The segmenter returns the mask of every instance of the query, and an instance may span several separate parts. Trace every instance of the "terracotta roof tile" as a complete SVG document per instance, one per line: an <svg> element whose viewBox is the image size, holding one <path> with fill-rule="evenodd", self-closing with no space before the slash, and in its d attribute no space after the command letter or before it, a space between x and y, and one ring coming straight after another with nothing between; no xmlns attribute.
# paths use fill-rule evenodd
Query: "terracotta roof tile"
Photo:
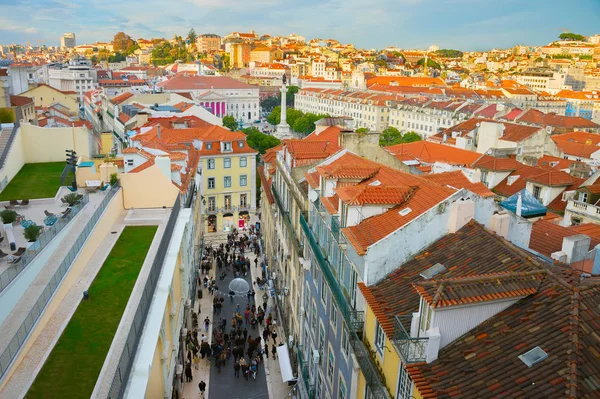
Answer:
<svg viewBox="0 0 600 399"><path fill-rule="evenodd" d="M374 186L363 184L354 186L336 188L335 191L341 200L348 205L400 205L407 201L414 189L413 187L393 186Z"/></svg>
<svg viewBox="0 0 600 399"><path fill-rule="evenodd" d="M479 182L473 183L466 177L462 171L458 170L454 171L435 174L430 174L422 177L428 180L436 182L442 185L444 185L458 189L466 189L484 198L495 196L494 192L488 189L483 183Z"/></svg>
<svg viewBox="0 0 600 399"><path fill-rule="evenodd" d="M490 156L491 155L484 154L475 162L470 166L490 171L513 171L517 169L517 161L512 158L498 158Z"/></svg>
<svg viewBox="0 0 600 399"><path fill-rule="evenodd" d="M534 250L548 257L555 252L561 251L563 238L580 234L584 234L592 237L591 247L600 244L600 228L596 225L590 224L586 224L579 226L564 227L545 220L539 220L533 223L530 239L529 247Z"/></svg>
<svg viewBox="0 0 600 399"><path fill-rule="evenodd" d="M110 99L110 102L117 105L122 103L128 99L134 96L134 94L130 92L125 92Z"/></svg>
<svg viewBox="0 0 600 399"><path fill-rule="evenodd" d="M274 204L274 198L273 194L271 190L271 186L268 182L264 174L264 167L262 166L258 166L257 169L258 174L261 181L261 186L267 198L267 200L270 204Z"/></svg>
<svg viewBox="0 0 600 399"><path fill-rule="evenodd" d="M560 186L570 186L573 182L573 178L568 174L562 171L549 170L545 170L539 174L533 175L526 178L527 181L529 181L547 186L553 187Z"/></svg>
<svg viewBox="0 0 600 399"><path fill-rule="evenodd" d="M439 162L454 165L470 165L480 158L482 154L434 142L423 141L396 145L384 148L401 161L415 159L425 163L432 163Z"/></svg>

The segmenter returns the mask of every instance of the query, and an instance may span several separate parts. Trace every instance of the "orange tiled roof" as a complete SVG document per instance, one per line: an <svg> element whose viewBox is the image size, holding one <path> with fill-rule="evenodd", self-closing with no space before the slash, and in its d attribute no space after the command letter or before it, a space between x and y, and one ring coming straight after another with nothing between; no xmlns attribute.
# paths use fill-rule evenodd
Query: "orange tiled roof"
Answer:
<svg viewBox="0 0 600 399"><path fill-rule="evenodd" d="M555 187L556 186L570 186L573 182L573 178L568 174L562 171L546 170L539 174L527 177L526 180L529 181L547 186Z"/></svg>
<svg viewBox="0 0 600 399"><path fill-rule="evenodd" d="M117 105L122 103L128 99L134 96L134 94L130 92L125 92L110 99L110 102Z"/></svg>
<svg viewBox="0 0 600 399"><path fill-rule="evenodd" d="M517 161L511 158L498 158L494 157L484 154L475 162L470 166L482 169L492 171L514 171L517 167Z"/></svg>
<svg viewBox="0 0 600 399"><path fill-rule="evenodd" d="M333 195L335 196L329 197L321 197L321 201L324 206L329 213L329 214L334 215L338 213L339 209L339 198L337 194Z"/></svg>
<svg viewBox="0 0 600 399"><path fill-rule="evenodd" d="M455 147L433 142L425 141L416 142L396 145L384 148L401 161L416 159L425 163L432 163L439 162L454 165L469 165L476 161L482 155L475 152L461 149Z"/></svg>
<svg viewBox="0 0 600 399"><path fill-rule="evenodd" d="M336 188L335 191L341 200L348 205L363 205L367 204L374 205L399 205L405 202L410 196L414 189L413 187L394 186L373 186L364 184L353 186Z"/></svg>
<svg viewBox="0 0 600 399"><path fill-rule="evenodd" d="M137 173L146 169L150 167L155 164L155 162L153 158L151 159L150 159L133 169L128 172L131 173Z"/></svg>
<svg viewBox="0 0 600 399"><path fill-rule="evenodd" d="M555 252L561 251L564 238L580 234L584 234L590 236L592 240L590 247L591 249L600 243L600 235L599 226L592 224L584 224L577 226L566 227L552 223L546 220L539 220L533 223L532 228L529 245L530 248L548 257Z"/></svg>
<svg viewBox="0 0 600 399"><path fill-rule="evenodd" d="M464 188L484 198L496 196L496 195L481 182L472 183L464 174L461 170L457 170L453 171L435 174L430 174L422 177L428 180L436 182L442 185L444 185L458 189Z"/></svg>

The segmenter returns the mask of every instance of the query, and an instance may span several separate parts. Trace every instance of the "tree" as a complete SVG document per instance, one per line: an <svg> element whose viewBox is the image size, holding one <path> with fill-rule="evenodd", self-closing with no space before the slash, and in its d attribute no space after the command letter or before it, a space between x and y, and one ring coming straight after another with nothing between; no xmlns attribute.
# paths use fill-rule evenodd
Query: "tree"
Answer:
<svg viewBox="0 0 600 399"><path fill-rule="evenodd" d="M238 128L238 123L233 116L229 115L225 115L222 120L223 126L227 128L232 131L236 131Z"/></svg>
<svg viewBox="0 0 600 399"><path fill-rule="evenodd" d="M302 111L292 108L286 108L286 123L291 126L293 126L297 119L298 119L304 116L304 114Z"/></svg>
<svg viewBox="0 0 600 399"><path fill-rule="evenodd" d="M428 59L427 63L427 67L440 70L441 68L440 64L435 61L431 59ZM417 65L422 66L424 65L425 61L424 57L417 62Z"/></svg>
<svg viewBox="0 0 600 399"><path fill-rule="evenodd" d="M559 37L561 40L578 41L584 41L585 39L586 38L582 35L569 32L565 32L561 34L560 33Z"/></svg>
<svg viewBox="0 0 600 399"><path fill-rule="evenodd" d="M112 63L115 62L121 62L126 60L126 56L123 54L119 52L116 52L114 55L108 56L108 62Z"/></svg>
<svg viewBox="0 0 600 399"><path fill-rule="evenodd" d="M463 52L453 49L440 49L434 52L436 54L442 57L449 58L462 58L463 56Z"/></svg>
<svg viewBox="0 0 600 399"><path fill-rule="evenodd" d="M247 127L249 128L244 128L240 130L245 134L248 135L259 133L261 133L259 129L255 127Z"/></svg>
<svg viewBox="0 0 600 399"><path fill-rule="evenodd" d="M274 107L276 107L279 103L280 105L280 95L275 95L277 96L270 96L260 101L260 107L261 107L263 111L268 112L272 111Z"/></svg>
<svg viewBox="0 0 600 399"><path fill-rule="evenodd" d="M152 61L154 65L164 65L172 63L175 59L172 54L174 49L170 42L164 41L152 51Z"/></svg>
<svg viewBox="0 0 600 399"><path fill-rule="evenodd" d="M383 130L379 140L379 144L384 147L389 146L395 145L400 143L402 139L402 135L400 131L391 126Z"/></svg>
<svg viewBox="0 0 600 399"><path fill-rule="evenodd" d="M188 33L187 35L187 39L188 39L190 44L192 44L192 45L196 43L197 35L194 29L195 28L191 28Z"/></svg>
<svg viewBox="0 0 600 399"><path fill-rule="evenodd" d="M122 52L126 53L132 49L136 44L134 40L128 35L123 32L118 32L114 37L112 42L113 46L113 51L118 52Z"/></svg>
<svg viewBox="0 0 600 399"><path fill-rule="evenodd" d="M330 116L326 114L321 114L307 113L296 119L291 127L296 133L301 133L305 135L312 133L315 129L315 123L319 120Z"/></svg>
<svg viewBox="0 0 600 399"><path fill-rule="evenodd" d="M266 117L267 122L271 124L272 125L276 125L280 123L281 110L281 106L275 106L272 110L270 114Z"/></svg>
<svg viewBox="0 0 600 399"><path fill-rule="evenodd" d="M280 140L273 136L269 135L259 132L253 132L247 136L247 142L250 147L260 152L260 154L264 154L268 149L276 146L280 144Z"/></svg>
<svg viewBox="0 0 600 399"><path fill-rule="evenodd" d="M287 106L292 107L294 106L294 102L295 94L299 91L299 87L297 86L288 86L288 90L286 94L286 102Z"/></svg>
<svg viewBox="0 0 600 399"><path fill-rule="evenodd" d="M364 134L369 132L369 129L365 127L363 127L356 129L355 132L360 134Z"/></svg>
<svg viewBox="0 0 600 399"><path fill-rule="evenodd" d="M402 143L409 143L413 142L420 141L422 140L421 136L415 132L411 131L412 132L406 132L402 137Z"/></svg>

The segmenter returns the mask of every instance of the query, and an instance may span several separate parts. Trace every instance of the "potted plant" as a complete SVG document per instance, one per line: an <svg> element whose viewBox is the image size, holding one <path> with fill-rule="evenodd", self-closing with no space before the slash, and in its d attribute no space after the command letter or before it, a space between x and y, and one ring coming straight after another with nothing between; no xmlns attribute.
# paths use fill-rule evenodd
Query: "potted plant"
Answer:
<svg viewBox="0 0 600 399"><path fill-rule="evenodd" d="M25 238L28 242L27 243L27 248L29 248L36 243L41 233L42 229L42 227L34 224L25 228L23 233Z"/></svg>
<svg viewBox="0 0 600 399"><path fill-rule="evenodd" d="M112 173L110 176L110 185L113 186L118 183L118 177L117 173Z"/></svg>
<svg viewBox="0 0 600 399"><path fill-rule="evenodd" d="M72 193L65 195L63 198L64 202L66 202L71 207L75 205L79 202L81 197L76 193Z"/></svg>
<svg viewBox="0 0 600 399"><path fill-rule="evenodd" d="M17 213L13 210L4 210L0 212L0 217L3 223L3 227L6 234L6 238L11 250L15 250L16 246L13 229L13 224L17 218Z"/></svg>

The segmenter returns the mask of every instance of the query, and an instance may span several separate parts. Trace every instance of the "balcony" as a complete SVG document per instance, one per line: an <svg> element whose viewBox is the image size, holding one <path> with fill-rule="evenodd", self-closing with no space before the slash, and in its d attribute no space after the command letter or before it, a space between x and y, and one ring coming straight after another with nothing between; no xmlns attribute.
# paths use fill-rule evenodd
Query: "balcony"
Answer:
<svg viewBox="0 0 600 399"><path fill-rule="evenodd" d="M567 204L566 211L578 214L593 219L600 220L600 207L588 203L570 199Z"/></svg>
<svg viewBox="0 0 600 399"><path fill-rule="evenodd" d="M370 356L367 348L360 338L364 328L364 312L354 310L350 304L342 288L334 274L332 267L324 256L318 243L304 216L301 213L300 218L301 227L326 281L331 291L332 297L341 313L345 324L348 329L349 340L354 352L362 372L368 385L373 397L379 399L389 399L391 397L376 366Z"/></svg>
<svg viewBox="0 0 600 399"><path fill-rule="evenodd" d="M403 359L407 364L411 363L424 362L426 361L426 349L428 341L428 337L411 337L410 331L412 320L412 315L401 315L395 317L394 327L395 331L392 341L399 351Z"/></svg>
<svg viewBox="0 0 600 399"><path fill-rule="evenodd" d="M310 365L306 363L303 357L303 346L299 345L298 350L298 362L300 370L300 377L302 381L299 385L300 385L300 389L305 394L300 396L303 398L306 397L309 399L315 399L315 389L314 384L311 384L310 375Z"/></svg>

